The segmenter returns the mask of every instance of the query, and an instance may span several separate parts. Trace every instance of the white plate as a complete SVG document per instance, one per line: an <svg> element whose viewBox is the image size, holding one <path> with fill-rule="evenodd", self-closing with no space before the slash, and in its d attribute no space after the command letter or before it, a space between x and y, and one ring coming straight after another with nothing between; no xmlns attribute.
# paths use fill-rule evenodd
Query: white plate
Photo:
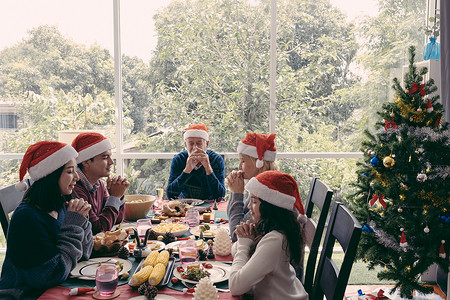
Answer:
<svg viewBox="0 0 450 300"><path fill-rule="evenodd" d="M152 251L155 250L160 251L164 249L165 249L166 245L163 242L155 240L151 240L147 241L147 249L152 250ZM129 247L127 246L131 243L129 243L125 246Z"/></svg>
<svg viewBox="0 0 450 300"><path fill-rule="evenodd" d="M212 283L221 282L229 279L230 274L231 270L231 265L226 264L221 262L213 261L200 261L200 263L208 263L210 264L214 267L206 270L210 273L210 274L209 278ZM198 284L198 281L189 280L187 279L183 279L180 273L177 269L178 264L174 268L173 272L173 276L188 283Z"/></svg>
<svg viewBox="0 0 450 300"><path fill-rule="evenodd" d="M196 199L192 199L186 198L184 199L175 199L178 201L186 203L190 205L195 206L200 205L204 203L204 200Z"/></svg>
<svg viewBox="0 0 450 300"><path fill-rule="evenodd" d="M173 253L178 254L178 250L179 244L183 241L176 241L171 243L170 243L166 245L166 249L172 249L173 251ZM200 249L197 245L197 249L199 250L201 249L206 251L207 249L208 251L208 244L205 242L203 242L203 244L201 248ZM196 240L196 242L198 241L200 240Z"/></svg>
<svg viewBox="0 0 450 300"><path fill-rule="evenodd" d="M219 228L224 228L224 229L228 230L228 225L227 223L225 227L220 226L220 227L214 224L208 224L210 227L210 229L206 231L203 232L203 237L206 238L214 238L216 235ZM200 226L204 226L202 224L191 229L190 230L191 234L192 234L198 237L200 236Z"/></svg>
<svg viewBox="0 0 450 300"><path fill-rule="evenodd" d="M79 262L71 272L70 275L71 277L80 279L85 280L95 280L95 276L97 268L99 265L99 263L104 264L109 264L114 265L118 261L123 264L123 268L119 273L119 277L124 273L129 271L131 269L132 265L130 261L115 257L101 257L97 258L93 258L86 261Z"/></svg>

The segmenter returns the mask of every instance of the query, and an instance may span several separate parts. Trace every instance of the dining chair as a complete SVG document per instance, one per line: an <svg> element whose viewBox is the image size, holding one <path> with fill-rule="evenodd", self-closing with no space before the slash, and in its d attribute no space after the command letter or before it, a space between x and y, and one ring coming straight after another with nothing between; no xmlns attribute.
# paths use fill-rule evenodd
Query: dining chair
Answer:
<svg viewBox="0 0 450 300"><path fill-rule="evenodd" d="M317 178L313 178L311 181L310 189L305 207L305 214L307 218L307 221L304 227L305 244L309 247L309 252L304 275L302 280L305 290L309 293L312 289L313 282L320 242L321 242L325 225L329 210L333 194L333 191L323 182ZM320 212L316 222L312 217L314 208Z"/></svg>
<svg viewBox="0 0 450 300"><path fill-rule="evenodd" d="M309 300L322 300L324 296L329 300L342 300L344 295L357 250L358 245L362 230L361 225L351 212L341 203L335 202L333 206L326 233L316 273L312 290ZM341 246L344 253L342 264L338 267L332 256L334 247L336 242Z"/></svg>
<svg viewBox="0 0 450 300"><path fill-rule="evenodd" d="M10 220L9 215L19 204L21 202L25 192L21 192L16 189L15 185L11 185L7 187L0 190L0 220L1 224L5 237L6 237ZM31 186L31 179L26 179L28 186Z"/></svg>

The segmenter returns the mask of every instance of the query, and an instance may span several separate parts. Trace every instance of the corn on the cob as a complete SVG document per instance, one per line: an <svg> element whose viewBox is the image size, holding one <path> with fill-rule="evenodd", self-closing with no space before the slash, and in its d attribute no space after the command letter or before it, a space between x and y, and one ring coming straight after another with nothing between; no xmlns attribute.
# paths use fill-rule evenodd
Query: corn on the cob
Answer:
<svg viewBox="0 0 450 300"><path fill-rule="evenodd" d="M160 283L165 273L165 271L166 267L161 263L159 263L155 265L148 279L149 284L153 286L155 286Z"/></svg>
<svg viewBox="0 0 450 300"><path fill-rule="evenodd" d="M146 281L147 281L153 270L153 266L149 265L145 267L144 267L138 272L133 275L129 282L131 286L137 287L139 286Z"/></svg>
<svg viewBox="0 0 450 300"><path fill-rule="evenodd" d="M167 266L170 255L168 251L166 250L164 250L160 252L156 260L155 265L159 263L161 263L165 266Z"/></svg>
<svg viewBox="0 0 450 300"><path fill-rule="evenodd" d="M156 260L159 255L159 252L155 250L154 250L147 256L142 265L142 267L148 266L149 265L154 266L156 264Z"/></svg>

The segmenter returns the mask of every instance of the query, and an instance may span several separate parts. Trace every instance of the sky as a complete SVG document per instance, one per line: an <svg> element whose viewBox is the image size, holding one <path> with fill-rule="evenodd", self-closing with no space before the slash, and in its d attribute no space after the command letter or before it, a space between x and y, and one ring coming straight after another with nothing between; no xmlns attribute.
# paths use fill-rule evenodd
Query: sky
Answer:
<svg viewBox="0 0 450 300"><path fill-rule="evenodd" d="M108 49L113 54L113 0L0 0L0 51L5 47L14 45L27 36L27 31L34 27L45 24L56 25L60 31L65 37L88 46L96 43ZM172 0L122 0L120 5L121 15L121 29L122 53L131 56L136 56L148 62L156 45L156 40L152 16L159 9L167 5ZM373 16L377 11L376 0L329 0L336 6L346 13L350 20L361 14L367 14Z"/></svg>

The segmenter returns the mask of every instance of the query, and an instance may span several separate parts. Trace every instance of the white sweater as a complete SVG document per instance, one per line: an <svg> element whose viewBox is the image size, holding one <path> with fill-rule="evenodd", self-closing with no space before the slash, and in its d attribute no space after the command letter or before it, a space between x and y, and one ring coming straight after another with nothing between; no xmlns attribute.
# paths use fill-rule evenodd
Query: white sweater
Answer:
<svg viewBox="0 0 450 300"><path fill-rule="evenodd" d="M285 247L287 246L286 240L284 235L277 231L271 231L260 240L253 255L249 257L250 246L254 242L247 238L239 238L237 242L233 245L234 255L233 262L229 282L229 287L232 295L241 295L251 291L257 300L264 299L288 300L292 299L301 300L308 300L309 297L300 281L296 276L294 268L289 263L289 257L286 253Z"/></svg>

